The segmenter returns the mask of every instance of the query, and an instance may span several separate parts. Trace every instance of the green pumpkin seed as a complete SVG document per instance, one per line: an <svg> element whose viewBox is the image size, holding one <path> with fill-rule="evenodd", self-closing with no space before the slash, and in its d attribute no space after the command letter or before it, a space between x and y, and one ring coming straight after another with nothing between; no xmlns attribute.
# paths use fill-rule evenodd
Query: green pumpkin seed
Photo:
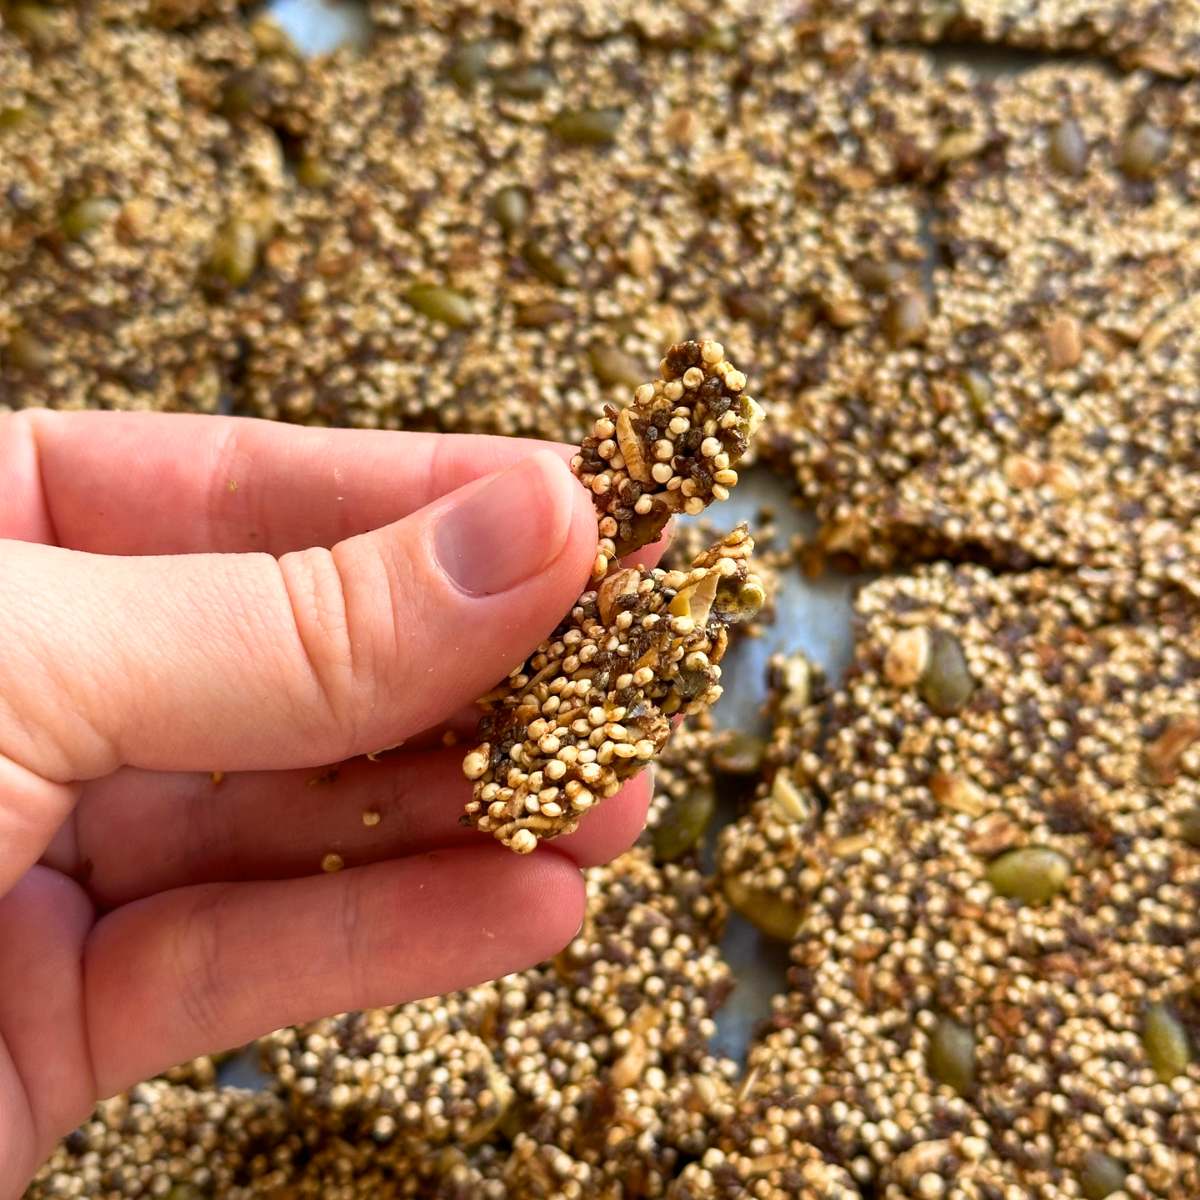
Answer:
<svg viewBox="0 0 1200 1200"><path fill-rule="evenodd" d="M595 109L569 110L562 111L551 121L550 128L552 133L565 143L578 146L611 144L615 139L621 123L623 112L620 108L608 107Z"/></svg>
<svg viewBox="0 0 1200 1200"><path fill-rule="evenodd" d="M454 328L466 327L476 321L474 307L468 297L447 287L432 285L418 285L409 289L405 294L406 301L421 314L432 320L440 322Z"/></svg>
<svg viewBox="0 0 1200 1200"><path fill-rule="evenodd" d="M1051 165L1064 174L1079 176L1085 171L1088 148L1081 127L1073 119L1067 118L1056 125L1050 135L1048 146L1048 157Z"/></svg>
<svg viewBox="0 0 1200 1200"><path fill-rule="evenodd" d="M60 226L65 236L72 240L81 240L113 218L119 209L119 205L108 197L88 197L75 202L62 213L60 220Z"/></svg>
<svg viewBox="0 0 1200 1200"><path fill-rule="evenodd" d="M789 942L796 936L803 922L803 913L794 905L775 895L749 888L739 879L731 876L724 881L723 887L726 898L732 907L768 937L782 941Z"/></svg>
<svg viewBox="0 0 1200 1200"><path fill-rule="evenodd" d="M1151 1065L1161 1082L1168 1083L1186 1071L1192 1060L1187 1033L1178 1019L1165 1004L1155 1003L1147 1009L1143 1020L1142 1042Z"/></svg>
<svg viewBox="0 0 1200 1200"><path fill-rule="evenodd" d="M51 364L51 353L49 347L43 341L30 331L22 327L18 327L10 333L3 357L13 365L24 371L32 372L44 369Z"/></svg>
<svg viewBox="0 0 1200 1200"><path fill-rule="evenodd" d="M494 196L491 205L491 213L506 234L512 234L524 227L529 218L531 207L529 194L525 188L517 186L511 186L500 189Z"/></svg>
<svg viewBox="0 0 1200 1200"><path fill-rule="evenodd" d="M296 165L296 178L305 187L318 190L328 186L332 179L332 172L326 161L313 154L305 154Z"/></svg>
<svg viewBox="0 0 1200 1200"><path fill-rule="evenodd" d="M554 75L545 67L534 65L510 67L496 73L493 84L494 89L498 94L517 99L530 100L540 99L554 82Z"/></svg>
<svg viewBox="0 0 1200 1200"><path fill-rule="evenodd" d="M854 265L853 274L860 285L868 292L876 294L885 293L904 280L906 272L905 267L900 263L892 261L880 262L873 259L861 259Z"/></svg>
<svg viewBox="0 0 1200 1200"><path fill-rule="evenodd" d="M937 715L948 716L960 711L970 699L975 687L961 644L954 635L945 630L935 629L930 632L929 658L919 682L919 695Z"/></svg>
<svg viewBox="0 0 1200 1200"><path fill-rule="evenodd" d="M266 80L257 69L247 69L238 72L229 78L222 91L219 111L228 118L236 118L252 114L265 104L267 89Z"/></svg>
<svg viewBox="0 0 1200 1200"><path fill-rule="evenodd" d="M739 49L739 40L737 30L732 27L710 27L693 42L693 48L698 50L715 51L730 55Z"/></svg>
<svg viewBox="0 0 1200 1200"><path fill-rule="evenodd" d="M568 286L573 282L575 267L574 259L564 251L555 251L538 240L530 239L521 246L521 257L536 274L547 282L560 286Z"/></svg>
<svg viewBox="0 0 1200 1200"><path fill-rule="evenodd" d="M1063 889L1071 875L1070 863L1063 855L1048 847L1028 846L1009 850L991 862L987 870L987 878L999 895L1034 905L1048 902Z"/></svg>
<svg viewBox="0 0 1200 1200"><path fill-rule="evenodd" d="M927 335L930 314L927 300L922 292L907 290L892 297L885 311L883 321L884 335L895 349L922 343Z"/></svg>
<svg viewBox="0 0 1200 1200"><path fill-rule="evenodd" d="M486 40L468 43L457 49L447 64L447 73L451 80L463 91L470 91L490 70L490 59L495 47L494 43Z"/></svg>
<svg viewBox="0 0 1200 1200"><path fill-rule="evenodd" d="M1200 848L1200 807L1196 807L1185 813L1180 820L1180 831L1182 839L1189 845Z"/></svg>
<svg viewBox="0 0 1200 1200"><path fill-rule="evenodd" d="M606 386L618 386L636 388L645 379L645 372L638 360L613 345L602 343L593 343L588 352L590 364L599 382Z"/></svg>
<svg viewBox="0 0 1200 1200"><path fill-rule="evenodd" d="M661 815L659 822L652 831L652 838L655 860L660 863L673 862L697 846L703 837L715 810L715 798L711 788L695 787L671 803Z"/></svg>
<svg viewBox="0 0 1200 1200"><path fill-rule="evenodd" d="M12 107L0 108L0 133L20 130L26 128L32 124L35 116L35 111L31 105L21 105Z"/></svg>
<svg viewBox="0 0 1200 1200"><path fill-rule="evenodd" d="M756 775L761 768L766 747L764 740L754 735L736 731L728 731L714 748L711 756L714 767L721 772L736 775Z"/></svg>
<svg viewBox="0 0 1200 1200"><path fill-rule="evenodd" d="M968 368L963 371L961 378L963 386L972 408L977 415L984 415L990 410L994 395L993 386L988 376L976 368Z"/></svg>
<svg viewBox="0 0 1200 1200"><path fill-rule="evenodd" d="M1086 1200L1103 1200L1114 1192L1123 1188L1127 1174L1126 1170L1122 1164L1107 1154L1097 1151L1089 1151L1085 1156L1078 1178L1081 1191Z"/></svg>
<svg viewBox="0 0 1200 1200"><path fill-rule="evenodd" d="M1142 122L1127 130L1120 146L1118 164L1123 172L1130 178L1142 180L1151 178L1168 153L1170 142L1168 134L1149 122Z"/></svg>
<svg viewBox="0 0 1200 1200"><path fill-rule="evenodd" d="M232 287L238 287L248 281L257 266L259 247L259 238L254 224L250 220L234 216L219 232L209 257L209 269L217 277Z"/></svg>
<svg viewBox="0 0 1200 1200"><path fill-rule="evenodd" d="M40 48L47 48L56 44L65 32L62 22L62 15L49 6L37 3L17 3L9 6L5 11L5 19L8 26L18 35L26 38Z"/></svg>
<svg viewBox="0 0 1200 1200"><path fill-rule="evenodd" d="M761 293L748 289L738 289L725 294L726 309L733 318L745 320L757 326L763 327L771 325L777 317L777 310Z"/></svg>
<svg viewBox="0 0 1200 1200"><path fill-rule="evenodd" d="M543 328L571 318L574 312L567 306L552 302L546 302L520 306L515 313L515 325L524 328Z"/></svg>
<svg viewBox="0 0 1200 1200"><path fill-rule="evenodd" d="M950 1018L944 1016L939 1019L932 1033L927 1054L927 1066L931 1077L937 1082L952 1088L962 1096L973 1088L975 1071L975 1039L972 1031Z"/></svg>

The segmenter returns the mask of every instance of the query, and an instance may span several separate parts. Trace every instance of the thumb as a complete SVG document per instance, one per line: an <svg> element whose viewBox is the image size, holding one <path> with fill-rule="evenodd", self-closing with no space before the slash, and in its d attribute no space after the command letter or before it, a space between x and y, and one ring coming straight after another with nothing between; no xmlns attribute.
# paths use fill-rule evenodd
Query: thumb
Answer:
<svg viewBox="0 0 1200 1200"><path fill-rule="evenodd" d="M0 661L0 755L48 781L62 783L101 776L123 765L157 769L268 769L324 763L393 745L447 716L491 687L555 626L584 587L595 550L595 520L588 495L557 456L541 450L505 471L465 486L392 525L338 544L275 558L256 554L128 558L96 556L13 542L0 543L0 620L26 635Z"/></svg>

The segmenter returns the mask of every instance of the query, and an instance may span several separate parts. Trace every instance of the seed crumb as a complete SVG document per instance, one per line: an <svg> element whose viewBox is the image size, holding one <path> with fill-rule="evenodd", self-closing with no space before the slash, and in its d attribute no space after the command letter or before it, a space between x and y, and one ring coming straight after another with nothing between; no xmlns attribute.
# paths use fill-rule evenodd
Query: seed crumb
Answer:
<svg viewBox="0 0 1200 1200"><path fill-rule="evenodd" d="M321 867L323 872L330 873L335 873L341 871L345 865L344 860L341 855L334 852L329 852L321 859Z"/></svg>

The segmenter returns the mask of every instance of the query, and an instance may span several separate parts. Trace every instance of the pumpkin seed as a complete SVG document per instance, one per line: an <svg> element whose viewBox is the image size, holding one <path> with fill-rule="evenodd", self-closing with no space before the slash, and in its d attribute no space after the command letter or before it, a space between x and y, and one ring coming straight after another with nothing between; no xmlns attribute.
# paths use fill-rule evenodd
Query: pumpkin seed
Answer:
<svg viewBox="0 0 1200 1200"><path fill-rule="evenodd" d="M509 67L496 73L493 84L495 91L499 94L517 99L534 100L541 98L554 82L553 74L545 67L534 65Z"/></svg>
<svg viewBox="0 0 1200 1200"><path fill-rule="evenodd" d="M550 131L565 143L578 146L611 144L615 140L623 115L622 109L612 107L579 110L563 110L550 123Z"/></svg>
<svg viewBox="0 0 1200 1200"><path fill-rule="evenodd" d="M990 409L994 395L993 387L990 379L986 374L976 368L966 368L963 372L961 378L963 387L966 392L972 408L979 415L985 415Z"/></svg>
<svg viewBox="0 0 1200 1200"><path fill-rule="evenodd" d="M545 302L520 306L515 312L515 325L524 328L542 328L571 318L573 312L568 306L552 302Z"/></svg>
<svg viewBox="0 0 1200 1200"><path fill-rule="evenodd" d="M919 695L937 715L948 716L960 711L970 699L975 687L960 641L946 630L936 629L930 632L928 652L929 656L919 683Z"/></svg>
<svg viewBox="0 0 1200 1200"><path fill-rule="evenodd" d="M233 217L219 232L209 256L209 271L232 287L238 287L248 281L257 266L259 247L258 235L253 222L242 217Z"/></svg>
<svg viewBox="0 0 1200 1200"><path fill-rule="evenodd" d="M319 189L326 187L332 180L332 172L326 162L318 156L311 154L307 154L298 161L296 168L296 178L306 188Z"/></svg>
<svg viewBox="0 0 1200 1200"><path fill-rule="evenodd" d="M930 314L928 302L922 292L906 290L891 299L884 314L884 334L894 349L922 343L927 335Z"/></svg>
<svg viewBox="0 0 1200 1200"><path fill-rule="evenodd" d="M31 372L43 369L49 366L51 361L51 353L47 344L29 330L22 327L18 327L10 333L4 356L11 363L22 370Z"/></svg>
<svg viewBox="0 0 1200 1200"><path fill-rule="evenodd" d="M694 787L682 796L672 800L651 833L655 860L660 863L674 862L699 844L712 818L715 808L715 796L710 788Z"/></svg>
<svg viewBox="0 0 1200 1200"><path fill-rule="evenodd" d="M1151 1065L1161 1082L1168 1083L1186 1071L1192 1060L1187 1034L1177 1017L1164 1004L1157 1003L1151 1005L1146 1011L1143 1024L1142 1041Z"/></svg>
<svg viewBox="0 0 1200 1200"><path fill-rule="evenodd" d="M119 205L108 197L88 197L77 201L66 209L60 217L60 226L65 236L72 240L81 240L110 220L119 209Z"/></svg>
<svg viewBox="0 0 1200 1200"><path fill-rule="evenodd" d="M1124 1185L1127 1173L1123 1165L1107 1154L1097 1151L1089 1151L1085 1156L1079 1175L1079 1185L1085 1200L1103 1200L1114 1192L1121 1190Z"/></svg>
<svg viewBox="0 0 1200 1200"><path fill-rule="evenodd" d="M437 321L454 328L461 328L469 325L475 321L474 307L468 297L447 287L432 285L416 285L405 292L405 299L416 310L431 320Z"/></svg>
<svg viewBox="0 0 1200 1200"><path fill-rule="evenodd" d="M1082 131L1077 122L1070 118L1066 118L1057 124L1051 133L1048 146L1048 157L1051 165L1064 174L1075 176L1081 175L1085 169L1088 147Z"/></svg>
<svg viewBox="0 0 1200 1200"><path fill-rule="evenodd" d="M938 1021L931 1035L927 1056L927 1066L931 1076L936 1082L951 1087L962 1096L973 1088L975 1072L975 1039L972 1031L950 1018L943 1016Z"/></svg>
<svg viewBox="0 0 1200 1200"><path fill-rule="evenodd" d="M754 735L732 730L726 732L714 748L711 756L714 767L724 773L738 775L756 775L761 768L766 747L763 739Z"/></svg>
<svg viewBox="0 0 1200 1200"><path fill-rule="evenodd" d="M588 352L592 369L600 383L606 386L619 386L635 388L644 380L645 373L638 360L611 344L593 343Z"/></svg>
<svg viewBox="0 0 1200 1200"><path fill-rule="evenodd" d="M528 221L531 209L530 196L525 188L518 186L509 186L501 189L493 196L491 204L491 213L505 234L512 234L520 230Z"/></svg>
<svg viewBox="0 0 1200 1200"><path fill-rule="evenodd" d="M569 286L573 281L575 265L573 258L564 251L556 251L539 241L530 239L521 246L521 257L536 274L548 282L560 286Z"/></svg>
<svg viewBox="0 0 1200 1200"><path fill-rule="evenodd" d="M447 64L447 75L462 91L470 91L488 73L490 66L490 58L496 46L491 41L482 40L467 43L456 50Z"/></svg>
<svg viewBox="0 0 1200 1200"><path fill-rule="evenodd" d="M1195 807L1183 815L1180 820L1180 830L1183 840L1189 845L1200 848L1200 807Z"/></svg>
<svg viewBox="0 0 1200 1200"><path fill-rule="evenodd" d="M729 904L765 935L774 939L789 942L795 937L803 922L803 914L797 907L778 896L756 889L749 888L739 879L731 876L724 881L724 891Z"/></svg>
<svg viewBox="0 0 1200 1200"><path fill-rule="evenodd" d="M1170 143L1168 134L1151 123L1143 121L1129 129L1124 136L1119 151L1118 166L1130 178L1143 180L1151 178L1167 154Z"/></svg>
<svg viewBox="0 0 1200 1200"><path fill-rule="evenodd" d="M1067 859L1055 850L1040 846L1028 846L1009 850L991 862L987 870L988 880L999 895L1034 905L1047 902L1061 891L1071 876L1071 867Z"/></svg>

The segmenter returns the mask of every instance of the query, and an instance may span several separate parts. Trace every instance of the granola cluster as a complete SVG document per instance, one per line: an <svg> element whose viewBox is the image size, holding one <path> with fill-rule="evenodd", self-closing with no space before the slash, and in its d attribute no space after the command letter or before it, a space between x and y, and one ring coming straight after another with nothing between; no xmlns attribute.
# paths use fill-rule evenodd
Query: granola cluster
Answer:
<svg viewBox="0 0 1200 1200"><path fill-rule="evenodd" d="M673 513L699 514L712 502L726 499L738 481L737 466L763 421L763 410L745 391L746 377L725 359L721 343L688 341L671 347L662 361L659 380L637 387L631 405L618 409L610 405L583 442L571 468L593 495L599 518L599 548L593 577L601 579L611 562L656 540Z"/></svg>
<svg viewBox="0 0 1200 1200"><path fill-rule="evenodd" d="M464 772L475 784L466 812L471 822L520 854L534 850L539 839L573 831L583 813L618 790L622 782L643 768L667 742L672 717L688 715L714 703L721 693L720 664L729 643L729 624L757 611L763 599L762 584L749 568L753 542L743 525L698 557L688 571L613 567L596 588L585 593L559 628L491 695L481 700L480 744L464 758Z"/></svg>

